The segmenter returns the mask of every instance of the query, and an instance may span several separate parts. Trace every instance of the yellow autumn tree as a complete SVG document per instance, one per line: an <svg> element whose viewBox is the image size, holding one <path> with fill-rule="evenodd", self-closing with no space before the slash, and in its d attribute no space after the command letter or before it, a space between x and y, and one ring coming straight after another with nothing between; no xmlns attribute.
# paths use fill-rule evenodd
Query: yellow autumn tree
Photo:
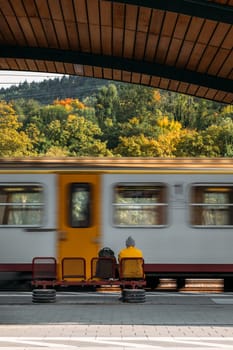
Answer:
<svg viewBox="0 0 233 350"><path fill-rule="evenodd" d="M14 157L21 156L30 155L32 150L32 145L30 140L26 133L20 130L22 124L18 120L16 113L11 104L6 103L5 101L1 101L0 104L0 157Z"/></svg>
<svg viewBox="0 0 233 350"><path fill-rule="evenodd" d="M176 148L179 142L182 135L185 131L182 128L182 124L172 119L171 120L166 116L162 116L164 117L158 118L157 122L159 129L159 134L157 140L155 140L155 143L157 147L158 156L161 157L173 157L175 154Z"/></svg>
<svg viewBox="0 0 233 350"><path fill-rule="evenodd" d="M157 128L153 128L154 132L154 137L151 132L147 136L142 132L138 135L134 135L126 137L123 136L119 138L120 141L117 148L114 151L115 154L119 154L123 156L130 156L153 157L174 157L175 155L176 148L179 142L181 135L185 132L182 128L182 125L178 122L170 119L166 116L157 118Z"/></svg>
<svg viewBox="0 0 233 350"><path fill-rule="evenodd" d="M138 135L134 135L129 137L120 137L120 142L117 148L114 149L114 153L116 156L135 157L157 157L161 156L161 152L159 142L154 139L152 139L142 134Z"/></svg>
<svg viewBox="0 0 233 350"><path fill-rule="evenodd" d="M95 121L95 111L93 107L86 106L85 104L78 99L70 98L64 98L66 99L58 100L58 99L53 102L53 106L58 106L63 107L65 111L69 114L73 114L81 116L83 116L89 120L94 121Z"/></svg>
<svg viewBox="0 0 233 350"><path fill-rule="evenodd" d="M64 107L65 107L65 109L70 111L74 109L78 109L82 110L86 108L87 108L82 102L77 99L69 98L64 98L66 99L59 100L55 100L53 104L56 105L60 105Z"/></svg>

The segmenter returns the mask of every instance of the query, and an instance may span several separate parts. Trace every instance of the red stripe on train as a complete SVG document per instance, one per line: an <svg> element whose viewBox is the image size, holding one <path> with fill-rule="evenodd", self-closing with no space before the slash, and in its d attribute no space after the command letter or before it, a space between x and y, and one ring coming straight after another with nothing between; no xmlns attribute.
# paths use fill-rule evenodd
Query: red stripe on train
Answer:
<svg viewBox="0 0 233 350"><path fill-rule="evenodd" d="M12 264L0 264L0 272L31 272L32 270L32 264L30 263L24 263L20 264L14 263Z"/></svg>
<svg viewBox="0 0 233 350"><path fill-rule="evenodd" d="M187 272L194 273L222 273L233 272L233 264L146 264L145 262L144 268L146 273L153 273L151 272L158 273L189 273ZM32 263L27 263L19 264L13 263L15 264L0 264L0 272L28 272L32 271Z"/></svg>

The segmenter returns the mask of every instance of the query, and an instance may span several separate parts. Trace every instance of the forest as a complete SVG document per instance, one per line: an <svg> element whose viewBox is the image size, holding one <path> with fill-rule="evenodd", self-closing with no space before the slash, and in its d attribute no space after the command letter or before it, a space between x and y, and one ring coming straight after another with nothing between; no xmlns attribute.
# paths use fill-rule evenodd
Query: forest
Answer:
<svg viewBox="0 0 233 350"><path fill-rule="evenodd" d="M157 89L150 88L145 86L86 78L64 76L60 79L52 79L37 83L22 83L18 86L13 86L7 89L0 89L0 157L17 157L36 156L61 157L65 156L74 157L90 156L101 157L233 157L233 106Z"/></svg>

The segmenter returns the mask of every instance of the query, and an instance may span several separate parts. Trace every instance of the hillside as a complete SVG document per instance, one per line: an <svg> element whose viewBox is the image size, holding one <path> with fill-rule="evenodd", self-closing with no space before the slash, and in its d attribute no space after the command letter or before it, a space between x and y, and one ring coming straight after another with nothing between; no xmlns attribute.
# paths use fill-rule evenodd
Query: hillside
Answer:
<svg viewBox="0 0 233 350"><path fill-rule="evenodd" d="M74 76L65 76L61 78L48 79L41 82L36 82L28 83L27 81L17 86L12 86L8 88L0 88L0 100L4 100L8 102L12 100L15 100L23 98L26 99L34 99L38 101L42 104L48 104L52 103L55 99L74 98L78 97L80 101L86 98L84 97L90 96L103 86L109 83L109 81L105 80L89 78Z"/></svg>
<svg viewBox="0 0 233 350"><path fill-rule="evenodd" d="M173 157L233 157L233 116L232 107L219 104L215 102L162 90L158 90L140 85L77 77L65 77L30 83L25 83L0 90L0 157L11 156L78 156Z"/></svg>

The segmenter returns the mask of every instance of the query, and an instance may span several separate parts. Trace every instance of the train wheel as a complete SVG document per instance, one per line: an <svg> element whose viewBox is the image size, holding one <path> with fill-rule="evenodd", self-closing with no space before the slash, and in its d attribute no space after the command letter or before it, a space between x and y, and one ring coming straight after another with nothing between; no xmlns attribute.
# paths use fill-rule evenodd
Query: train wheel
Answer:
<svg viewBox="0 0 233 350"><path fill-rule="evenodd" d="M56 301L56 290L54 289L34 289L32 292L32 302L37 303L52 303Z"/></svg>
<svg viewBox="0 0 233 350"><path fill-rule="evenodd" d="M134 303L141 303L145 302L145 290L143 289L123 289L122 292L122 300L123 302Z"/></svg>

